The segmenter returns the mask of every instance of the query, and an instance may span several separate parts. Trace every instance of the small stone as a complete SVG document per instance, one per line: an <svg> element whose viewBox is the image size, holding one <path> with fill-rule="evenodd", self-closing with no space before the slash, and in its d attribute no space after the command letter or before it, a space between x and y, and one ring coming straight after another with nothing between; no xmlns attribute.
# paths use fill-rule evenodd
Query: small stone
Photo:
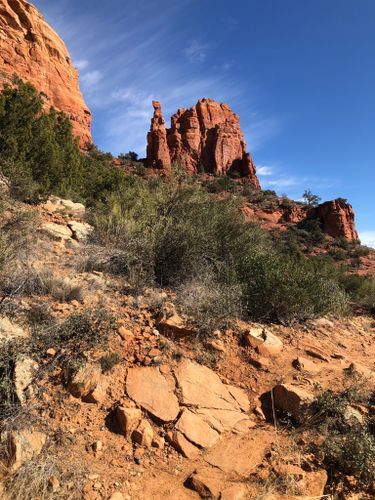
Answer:
<svg viewBox="0 0 375 500"><path fill-rule="evenodd" d="M155 348L154 348L149 351L148 356L152 358L159 356L163 355L162 354L162 353L159 349Z"/></svg>
<svg viewBox="0 0 375 500"><path fill-rule="evenodd" d="M103 447L103 445L102 441L98 440L100 441L97 441L92 444L92 448L94 452L98 452L102 451Z"/></svg>
<svg viewBox="0 0 375 500"><path fill-rule="evenodd" d="M110 498L110 500L125 500L125 499L122 493L120 492L114 492Z"/></svg>
<svg viewBox="0 0 375 500"><path fill-rule="evenodd" d="M130 330L126 328L123 326L121 326L117 331L120 336L123 340L130 340L134 338L134 333Z"/></svg>
<svg viewBox="0 0 375 500"><path fill-rule="evenodd" d="M147 419L143 419L140 423L138 427L133 431L132 436L132 440L136 443L149 449L152 445L154 434L153 428Z"/></svg>
<svg viewBox="0 0 375 500"><path fill-rule="evenodd" d="M156 434L157 435L154 435L152 442L152 447L162 450L165 446L165 441L163 437Z"/></svg>
<svg viewBox="0 0 375 500"><path fill-rule="evenodd" d="M49 348L46 352L47 355L51 357L55 357L56 355L56 350L52 348Z"/></svg>
<svg viewBox="0 0 375 500"><path fill-rule="evenodd" d="M60 486L60 483L57 477L53 475L48 480L48 485L50 490L54 493L55 493L59 490Z"/></svg>
<svg viewBox="0 0 375 500"><path fill-rule="evenodd" d="M169 444L170 444L180 453L186 458L193 460L199 456L200 451L197 447L187 440L181 432L175 430L167 433L166 438Z"/></svg>

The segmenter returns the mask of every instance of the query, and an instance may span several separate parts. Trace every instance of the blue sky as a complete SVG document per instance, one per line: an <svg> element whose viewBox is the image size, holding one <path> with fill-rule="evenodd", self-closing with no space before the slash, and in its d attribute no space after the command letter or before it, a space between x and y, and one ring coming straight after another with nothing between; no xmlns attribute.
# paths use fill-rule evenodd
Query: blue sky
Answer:
<svg viewBox="0 0 375 500"><path fill-rule="evenodd" d="M157 97L162 103L166 119L180 107L190 107L201 97L210 97L227 103L240 115L248 146L258 167L262 186L297 199L307 187L325 199L343 196L353 204L357 217L357 225L363 242L375 244L375 0L105 0L32 0L65 41L80 72L82 89L93 114L93 138L98 147L115 154L133 150L144 156L145 139L152 113L151 100Z"/></svg>

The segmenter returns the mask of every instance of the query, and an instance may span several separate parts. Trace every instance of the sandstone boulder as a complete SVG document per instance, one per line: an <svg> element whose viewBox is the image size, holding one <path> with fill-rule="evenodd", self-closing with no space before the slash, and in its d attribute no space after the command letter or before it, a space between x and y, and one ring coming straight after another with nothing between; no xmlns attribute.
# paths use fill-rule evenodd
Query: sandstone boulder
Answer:
<svg viewBox="0 0 375 500"><path fill-rule="evenodd" d="M194 471L188 478L185 483L185 486L195 491L199 494L201 498L208 498L212 500L216 500L220 498L220 494L223 486L223 479L221 474L213 469L205 468L201 468L201 469Z"/></svg>
<svg viewBox="0 0 375 500"><path fill-rule="evenodd" d="M154 436L154 432L152 427L148 420L142 419L138 426L132 433L132 441L146 448L151 448Z"/></svg>
<svg viewBox="0 0 375 500"><path fill-rule="evenodd" d="M76 203L70 200L66 200L55 196L50 196L46 202L42 204L42 208L47 211L53 213L62 213L73 216L84 216L86 209L84 205L80 203Z"/></svg>
<svg viewBox="0 0 375 500"><path fill-rule="evenodd" d="M13 323L8 317L0 318L0 340L13 340L19 338L24 338L28 336L28 334L25 330L15 323Z"/></svg>
<svg viewBox="0 0 375 500"><path fill-rule="evenodd" d="M283 344L281 340L275 335L263 327L251 327L245 333L243 338L245 345L255 348L259 353L259 354L264 356L269 355L273 356L279 353L283 349Z"/></svg>
<svg viewBox="0 0 375 500"><path fill-rule="evenodd" d="M103 401L105 397L107 386L107 384L104 380L100 367L97 365L87 364L77 371L69 372L65 374L67 381L68 390L74 397L79 398L88 403L99 403Z"/></svg>
<svg viewBox="0 0 375 500"><path fill-rule="evenodd" d="M30 386L32 382L37 369L38 365L33 359L29 358L24 358L16 361L14 369L14 381L15 391L18 398L21 404L25 403L26 397L25 390Z"/></svg>
<svg viewBox="0 0 375 500"><path fill-rule="evenodd" d="M119 426L121 430L125 437L130 438L132 433L139 425L142 419L142 412L137 408L131 407L133 408L118 407L116 410L116 419Z"/></svg>
<svg viewBox="0 0 375 500"><path fill-rule="evenodd" d="M93 227L90 225L86 223L75 221L70 221L69 223L68 221L68 226L72 233L72 237L76 240L80 242L85 241L93 231Z"/></svg>
<svg viewBox="0 0 375 500"><path fill-rule="evenodd" d="M51 238L58 241L62 241L70 239L73 235L72 231L67 225L59 224L52 222L48 222L41 225L41 230Z"/></svg>
<svg viewBox="0 0 375 500"><path fill-rule="evenodd" d="M273 392L274 403L276 409L286 411L294 418L298 420L306 409L314 401L314 396L310 393L302 388L286 384L281 384L274 387Z"/></svg>
<svg viewBox="0 0 375 500"><path fill-rule="evenodd" d="M31 460L41 452L46 442L46 435L40 432L31 430L23 430L19 431L7 432L1 436L1 441L6 445L8 453L7 454L7 466L12 473L14 473L24 464Z"/></svg>

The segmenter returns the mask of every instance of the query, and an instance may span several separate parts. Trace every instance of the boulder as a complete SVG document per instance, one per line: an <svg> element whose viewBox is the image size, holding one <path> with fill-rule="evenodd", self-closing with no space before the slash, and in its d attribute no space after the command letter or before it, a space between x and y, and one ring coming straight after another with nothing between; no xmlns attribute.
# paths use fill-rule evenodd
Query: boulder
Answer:
<svg viewBox="0 0 375 500"><path fill-rule="evenodd" d="M83 99L79 86L78 71L74 68L71 58L63 41L49 25L35 6L28 2L16 0L2 0L0 12L1 49L0 62L0 85L11 82L14 75L34 85L37 90L45 94L47 108L53 106L56 110L65 112L72 122L74 134L79 137L82 147L87 142L92 142L90 129L91 121L91 114Z"/></svg>
<svg viewBox="0 0 375 500"><path fill-rule="evenodd" d="M129 397L139 406L148 412L160 422L171 422L176 419L180 411L178 400L174 392L175 387L172 381L169 382L160 372L158 368L150 367L135 367L128 370L126 381L126 390Z"/></svg>
<svg viewBox="0 0 375 500"><path fill-rule="evenodd" d="M85 241L89 237L93 230L92 226L86 223L75 221L70 221L68 224L69 229L71 230L73 239L77 241L81 242Z"/></svg>
<svg viewBox="0 0 375 500"><path fill-rule="evenodd" d="M29 335L25 330L15 323L13 323L8 317L0 318L0 340L13 340L19 338L25 338Z"/></svg>
<svg viewBox="0 0 375 500"><path fill-rule="evenodd" d="M25 403L26 398L25 391L31 384L37 369L38 365L33 359L29 358L24 358L16 361L14 369L14 379L15 391L18 398L21 404Z"/></svg>
<svg viewBox="0 0 375 500"><path fill-rule="evenodd" d="M188 478L185 482L185 486L195 491L199 494L201 498L207 498L213 500L219 500L222 488L223 480L221 474L213 469L201 468L201 469L194 471Z"/></svg>
<svg viewBox="0 0 375 500"><path fill-rule="evenodd" d="M186 359L174 371L178 386L181 393L181 404L189 406L199 406L205 408L233 410L241 411L239 404L226 385L224 385L217 374L212 370L207 367ZM244 395L242 392L241 401L242 406L243 404Z"/></svg>
<svg viewBox="0 0 375 500"><path fill-rule="evenodd" d="M15 431L4 433L1 437L1 441L6 445L8 453L7 454L7 466L11 473L15 473L21 466L31 460L41 452L46 442L46 435L40 432L31 430L23 430L19 431Z"/></svg>
<svg viewBox="0 0 375 500"><path fill-rule="evenodd" d="M116 409L116 419L119 426L121 430L125 437L130 438L133 432L139 425L142 419L142 412L137 408L126 408L121 406Z"/></svg>
<svg viewBox="0 0 375 500"><path fill-rule="evenodd" d="M314 401L314 396L310 393L302 388L286 384L281 384L274 387L273 392L273 398L276 409L288 412L292 417L298 420L306 409Z"/></svg>
<svg viewBox="0 0 375 500"><path fill-rule="evenodd" d="M283 347L283 343L277 336L273 334L269 331L262 327L251 327L244 334L243 339L246 346L255 348L259 354L264 356L271 355L271 356L276 355L281 351Z"/></svg>
<svg viewBox="0 0 375 500"><path fill-rule="evenodd" d="M297 357L292 363L293 367L300 371L302 371L310 373L316 373L320 371L320 370L319 366L312 361L308 359L301 356Z"/></svg>
<svg viewBox="0 0 375 500"><path fill-rule="evenodd" d="M42 204L42 208L49 212L54 213L64 213L68 215L81 216L85 214L86 209L84 205L80 203L76 203L72 201L59 198L55 196L50 196L46 202Z"/></svg>
<svg viewBox="0 0 375 500"><path fill-rule="evenodd" d="M41 230L51 238L58 241L62 241L70 239L73 235L71 229L66 225L59 224L52 222L42 223Z"/></svg>
<svg viewBox="0 0 375 500"><path fill-rule="evenodd" d="M87 402L101 402L101 401L106 389L101 370L98 365L87 364L77 371L66 373L68 389L73 396L77 398L81 398Z"/></svg>

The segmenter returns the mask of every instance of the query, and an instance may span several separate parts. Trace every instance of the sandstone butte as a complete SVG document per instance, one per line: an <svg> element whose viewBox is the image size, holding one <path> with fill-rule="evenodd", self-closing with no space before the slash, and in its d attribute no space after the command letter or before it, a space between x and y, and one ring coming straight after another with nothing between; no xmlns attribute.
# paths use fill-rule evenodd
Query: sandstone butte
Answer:
<svg viewBox="0 0 375 500"><path fill-rule="evenodd" d="M181 165L189 174L200 173L227 174L234 173L249 180L256 188L260 189L259 181L256 175L256 169L250 154L246 150L246 143L241 129L238 115L234 113L228 105L218 103L211 99L204 98L198 101L196 105L189 109L180 108L171 118L171 127L167 130L159 101L153 101L154 113L151 123L151 128L147 139L147 165L153 168L160 169L168 174L172 162Z"/></svg>
<svg viewBox="0 0 375 500"><path fill-rule="evenodd" d="M75 135L79 137L82 146L87 142L92 142L90 129L91 123L91 113L84 101L79 85L78 72L74 67L67 49L63 41L47 23L37 9L31 4L24 0L1 0L0 5L0 87L11 80L14 74L34 85L37 90L44 93L47 97L47 105L67 114L71 121Z"/></svg>

